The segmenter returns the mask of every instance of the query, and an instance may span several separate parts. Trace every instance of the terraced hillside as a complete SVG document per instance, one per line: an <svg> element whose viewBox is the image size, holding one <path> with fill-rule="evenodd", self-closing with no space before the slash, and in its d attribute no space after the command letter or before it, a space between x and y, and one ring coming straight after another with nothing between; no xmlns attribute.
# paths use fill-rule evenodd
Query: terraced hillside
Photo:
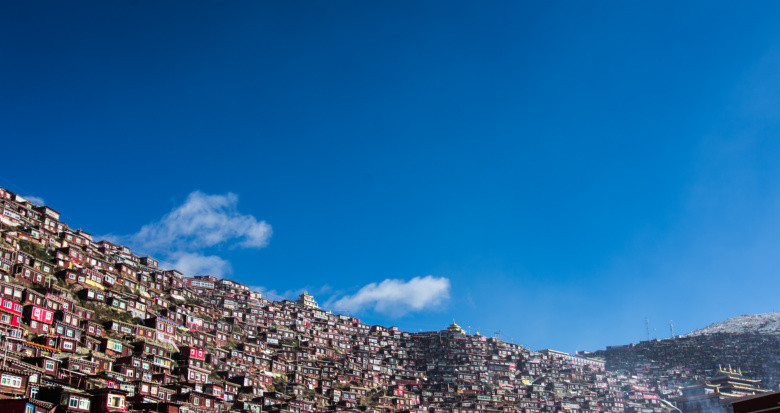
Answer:
<svg viewBox="0 0 780 413"><path fill-rule="evenodd" d="M161 268L154 257L139 256L125 246L94 238L88 232L70 227L53 208L36 204L0 187L0 342L5 350L1 367L0 412L21 406L37 412L157 412L164 413L239 412L365 412L465 412L630 411L659 412L668 410L658 397L660 389L653 387L645 376L605 370L603 361L552 351L534 351L489 337L467 334L454 323L441 331L411 334L397 328L366 324L357 318L320 309L312 296L304 295L298 300L274 301L236 281L204 275L186 275L172 268Z"/></svg>
<svg viewBox="0 0 780 413"><path fill-rule="evenodd" d="M595 354L605 359L608 369L635 372L651 378L658 385L668 388L693 382L696 377L709 377L716 373L719 365L729 365L740 370L746 376L762 380L763 387L776 389L780 381L780 335L754 332L719 332L733 329L744 331L742 322L736 323L732 321L717 323L705 329L675 339L653 340L630 345L609 347ZM762 322L753 325L756 331L761 331Z"/></svg>

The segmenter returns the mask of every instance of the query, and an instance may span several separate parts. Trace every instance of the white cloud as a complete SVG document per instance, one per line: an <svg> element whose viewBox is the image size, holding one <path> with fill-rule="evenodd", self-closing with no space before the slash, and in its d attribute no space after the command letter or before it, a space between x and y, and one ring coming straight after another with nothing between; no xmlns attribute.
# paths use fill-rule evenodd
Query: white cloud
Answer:
<svg viewBox="0 0 780 413"><path fill-rule="evenodd" d="M31 202L37 206L41 206L45 205L44 199L40 197L35 196L28 195L22 197Z"/></svg>
<svg viewBox="0 0 780 413"><path fill-rule="evenodd" d="M254 216L242 214L237 211L238 196L232 193L224 195L209 195L195 190L187 198L183 204L175 208L158 221L145 225L136 233L126 237L130 245L148 252L165 252L173 250L184 250L188 251L228 244L243 248L261 248L267 245L272 232L271 226L264 221L257 220Z"/></svg>
<svg viewBox="0 0 780 413"><path fill-rule="evenodd" d="M249 289L262 293L262 297L274 301L282 301L286 299L293 299L297 298L292 290L281 292L275 289L269 289L265 287L261 286L253 286Z"/></svg>
<svg viewBox="0 0 780 413"><path fill-rule="evenodd" d="M175 208L158 220L143 226L138 232L128 235L106 235L99 237L115 243L127 245L136 252L157 255L162 267L176 269L187 275L212 275L221 277L232 273L232 267L230 263L218 256L204 254L203 250L219 246L238 248L262 248L266 246L272 233L271 225L250 215L239 213L237 209L238 196L232 193L221 195L210 195L196 190L188 195L184 203Z"/></svg>
<svg viewBox="0 0 780 413"><path fill-rule="evenodd" d="M372 283L363 287L353 295L348 295L328 303L329 307L338 312L341 311L358 312L365 309L371 308L375 311L393 316L402 316L410 312L415 312L440 306L449 298L450 288L450 280L445 277L436 277L430 275L423 277L415 277L408 281L396 279L386 279L380 283Z"/></svg>
<svg viewBox="0 0 780 413"><path fill-rule="evenodd" d="M163 268L169 268L176 269L188 276L197 275L212 275L221 277L232 273L232 267L229 262L217 256L212 255L208 256L198 253L175 253L166 261L159 265Z"/></svg>
<svg viewBox="0 0 780 413"><path fill-rule="evenodd" d="M281 301L287 299L291 300L296 299L304 292L314 295L316 300L318 295L329 293L333 289L327 284L317 288L311 288L307 287L294 290L288 290L281 292L275 289L269 289L263 286L250 286L250 289L262 293L264 298L274 301Z"/></svg>

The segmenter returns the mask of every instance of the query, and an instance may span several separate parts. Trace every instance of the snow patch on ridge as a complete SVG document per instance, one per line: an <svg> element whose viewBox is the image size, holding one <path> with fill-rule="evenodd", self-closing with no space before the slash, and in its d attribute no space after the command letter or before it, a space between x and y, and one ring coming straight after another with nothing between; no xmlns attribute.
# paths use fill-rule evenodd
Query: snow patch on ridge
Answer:
<svg viewBox="0 0 780 413"><path fill-rule="evenodd" d="M780 312L774 312L776 313L749 315L743 315L735 317L715 323L709 326L684 335L686 337L722 333L752 333L780 335Z"/></svg>

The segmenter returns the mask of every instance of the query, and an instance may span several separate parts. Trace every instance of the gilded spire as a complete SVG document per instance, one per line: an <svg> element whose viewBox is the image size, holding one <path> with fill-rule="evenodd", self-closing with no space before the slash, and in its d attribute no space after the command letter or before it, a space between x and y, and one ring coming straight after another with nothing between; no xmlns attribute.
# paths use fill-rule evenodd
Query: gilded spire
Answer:
<svg viewBox="0 0 780 413"><path fill-rule="evenodd" d="M447 329L447 330L460 333L465 335L465 331L457 324L455 322L454 317L452 323Z"/></svg>

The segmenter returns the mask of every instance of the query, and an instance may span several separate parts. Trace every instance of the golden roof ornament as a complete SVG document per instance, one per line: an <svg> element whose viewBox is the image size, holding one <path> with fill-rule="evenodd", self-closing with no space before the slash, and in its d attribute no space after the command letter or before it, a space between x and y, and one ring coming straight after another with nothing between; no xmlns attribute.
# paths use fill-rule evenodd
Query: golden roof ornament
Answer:
<svg viewBox="0 0 780 413"><path fill-rule="evenodd" d="M456 323L455 322L454 317L452 323L447 329L447 330L460 333L465 335L465 331Z"/></svg>

